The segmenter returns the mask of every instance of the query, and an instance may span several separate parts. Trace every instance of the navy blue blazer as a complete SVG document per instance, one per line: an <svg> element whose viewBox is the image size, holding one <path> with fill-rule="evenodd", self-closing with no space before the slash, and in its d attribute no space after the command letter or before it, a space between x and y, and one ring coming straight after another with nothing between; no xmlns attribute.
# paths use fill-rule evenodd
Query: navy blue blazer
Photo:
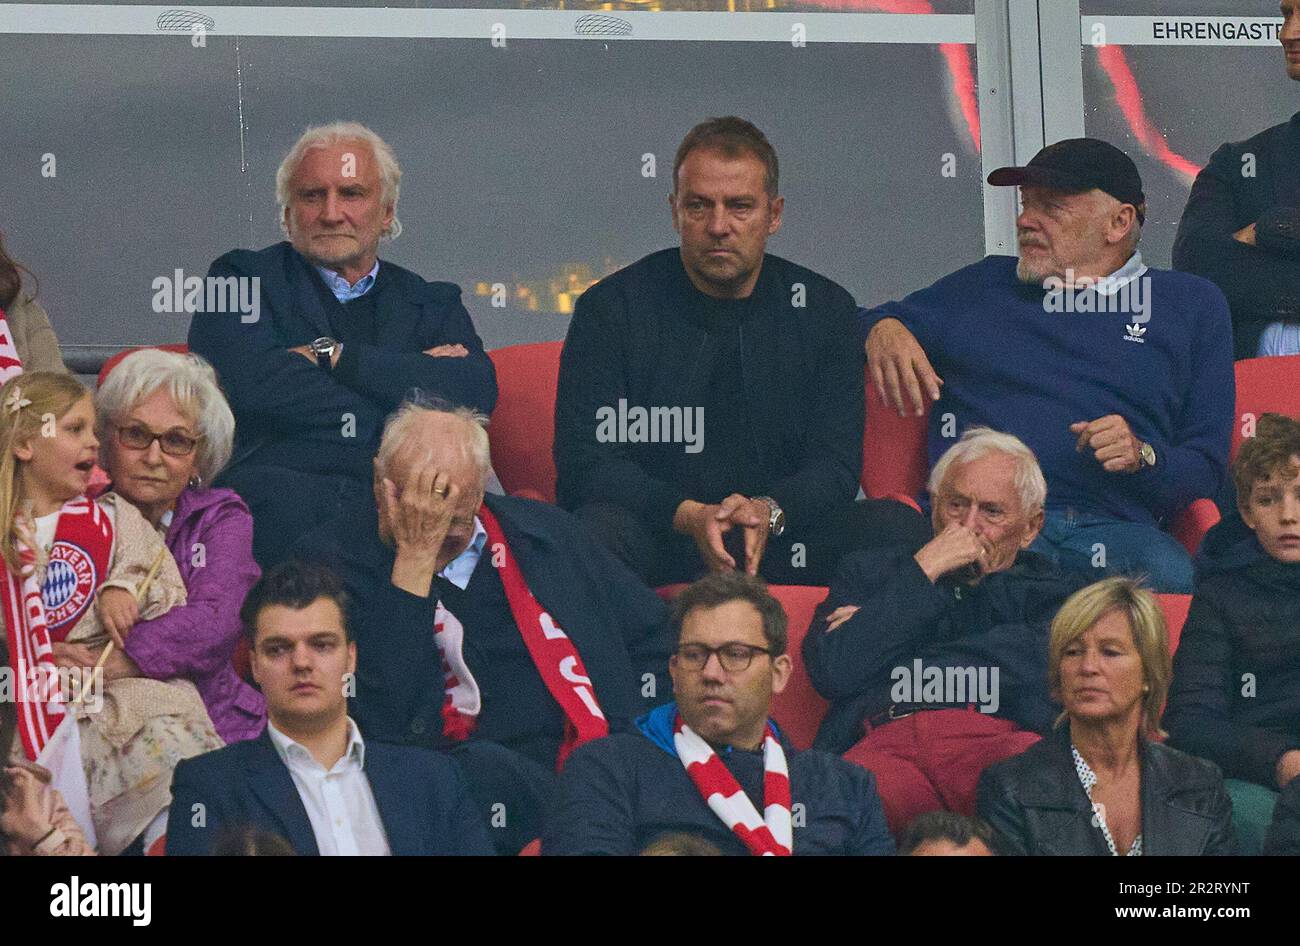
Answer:
<svg viewBox="0 0 1300 946"><path fill-rule="evenodd" d="M332 329L331 318L341 311L317 271L286 241L258 251L233 250L213 262L208 277L259 279L260 307L256 320L238 312L198 312L192 317L188 338L189 349L205 357L216 369L237 421L232 469L247 461L310 472L352 475L369 483L372 459L384 419L414 389L489 413L497 400L496 372L461 300L460 287L448 282L431 282L384 259L372 289L349 306L374 307L350 335L346 324ZM331 335L345 343L337 364L329 373L289 349ZM442 344L462 344L468 351L467 357L429 357L422 351Z"/></svg>
<svg viewBox="0 0 1300 946"><path fill-rule="evenodd" d="M175 770L166 844L167 855L208 855L224 828L250 826L285 838L299 855L319 855L313 829L290 773L265 730L258 738L233 744L180 763ZM459 766L451 759L418 747L397 746L366 740L364 767L393 855L493 855L485 824L474 804Z"/></svg>

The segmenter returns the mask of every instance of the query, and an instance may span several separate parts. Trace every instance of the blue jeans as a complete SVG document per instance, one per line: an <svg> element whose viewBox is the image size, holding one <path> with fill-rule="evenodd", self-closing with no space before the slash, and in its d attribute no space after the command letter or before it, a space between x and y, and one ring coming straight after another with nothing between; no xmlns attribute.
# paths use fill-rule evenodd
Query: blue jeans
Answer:
<svg viewBox="0 0 1300 946"><path fill-rule="evenodd" d="M1180 542L1154 526L1122 521L1096 515L1081 513L1068 509L1046 511L1042 532L1030 548L1049 557L1064 570L1082 575L1092 581L1119 574L1145 579L1157 592L1189 594L1193 592L1194 574L1192 560Z"/></svg>

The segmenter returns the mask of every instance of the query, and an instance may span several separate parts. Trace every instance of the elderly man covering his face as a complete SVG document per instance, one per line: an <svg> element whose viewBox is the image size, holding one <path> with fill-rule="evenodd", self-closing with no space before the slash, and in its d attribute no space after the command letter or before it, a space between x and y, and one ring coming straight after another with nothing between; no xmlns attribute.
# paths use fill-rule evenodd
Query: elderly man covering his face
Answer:
<svg viewBox="0 0 1300 946"><path fill-rule="evenodd" d="M1032 452L1017 438L980 427L968 431L936 464L930 482L934 537L920 549L856 554L845 561L802 646L813 685L833 703L815 743L870 769L877 777L889 824L896 834L923 812L942 808L972 814L977 777L987 764L1024 750L1051 726L1052 708L1045 683L1048 624L1059 605L1081 582L1062 574L1048 559L1028 550L1042 525L1046 486Z"/></svg>
<svg viewBox="0 0 1300 946"><path fill-rule="evenodd" d="M553 505L484 493L490 465L485 419L471 410L407 403L389 419L375 463L373 501L348 507L340 518L303 538L299 554L331 564L356 603L359 656L353 714L362 728L376 739L454 750L466 770L499 851L514 853L538 834L557 771L575 746L631 724L631 720L669 697L665 674L672 645L665 606L636 576L590 538L576 519Z"/></svg>

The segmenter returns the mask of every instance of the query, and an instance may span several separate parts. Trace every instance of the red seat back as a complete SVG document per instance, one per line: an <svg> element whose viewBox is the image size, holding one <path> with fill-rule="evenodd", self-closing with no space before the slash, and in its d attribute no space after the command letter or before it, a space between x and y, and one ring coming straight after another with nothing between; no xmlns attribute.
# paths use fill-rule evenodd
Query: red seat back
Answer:
<svg viewBox="0 0 1300 946"><path fill-rule="evenodd" d="M495 366L499 393L490 424L491 457L495 471L507 493L524 495L555 503L556 471L552 454L555 403L562 341L509 346L488 352Z"/></svg>
<svg viewBox="0 0 1300 946"><path fill-rule="evenodd" d="M1244 430L1253 431L1253 425L1263 413L1279 413L1295 418L1300 416L1300 355L1246 359L1235 363L1236 393L1236 414L1232 436L1231 457L1234 461L1244 438Z"/></svg>
<svg viewBox="0 0 1300 946"><path fill-rule="evenodd" d="M166 344L155 346L137 346L126 349L115 354L105 361L99 372L97 381L98 385L102 386L109 373L123 359L134 352L148 348L156 348L161 350L185 354L189 351L187 344L182 343Z"/></svg>
<svg viewBox="0 0 1300 946"><path fill-rule="evenodd" d="M1187 617L1192 597L1191 595L1162 593L1156 595L1162 610L1167 627L1169 642L1169 647L1171 655L1176 651L1181 637L1182 629Z"/></svg>
<svg viewBox="0 0 1300 946"><path fill-rule="evenodd" d="M770 713L792 746L800 750L810 748L829 704L814 689L804 667L802 655L802 642L809 628L815 609L825 598L829 589L817 586L771 585L768 590L784 607L788 620L788 641L787 652L791 658L793 670L785 690L773 697ZM657 594L669 601L687 586L681 583L657 588Z"/></svg>
<svg viewBox="0 0 1300 946"><path fill-rule="evenodd" d="M927 438L929 403L923 416L910 415L901 417L880 398L867 368L865 425L863 444L863 469L861 486L869 498L883 498L893 496L918 497L924 489L928 473Z"/></svg>

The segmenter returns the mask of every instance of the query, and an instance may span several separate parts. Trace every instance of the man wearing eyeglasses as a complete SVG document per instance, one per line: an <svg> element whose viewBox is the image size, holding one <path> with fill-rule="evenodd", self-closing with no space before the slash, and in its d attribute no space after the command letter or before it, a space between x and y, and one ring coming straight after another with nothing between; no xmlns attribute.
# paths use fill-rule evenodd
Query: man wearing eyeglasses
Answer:
<svg viewBox="0 0 1300 946"><path fill-rule="evenodd" d="M638 719L637 732L617 734L578 747L559 781L558 799L543 837L542 854L637 854L662 836L682 833L705 839L724 853L780 856L793 854L886 855L894 851L871 773L818 750L795 751L770 718L771 699L786 687L793 669L787 653L787 615L759 579L736 571L710 575L690 586L674 601L673 622L678 634L677 649L669 664L675 700Z"/></svg>
<svg viewBox="0 0 1300 946"><path fill-rule="evenodd" d="M943 809L973 815L977 780L985 766L1025 750L1050 728L1055 714L1047 684L1047 626L1061 604L1085 580L1065 575L1049 558L1029 549L1042 527L1047 486L1033 453L1016 436L974 427L944 453L934 468L929 486L934 537L918 550L853 554L844 562L803 643L805 665L816 689L832 703L814 744L869 769L877 777L890 826L899 835L918 814Z"/></svg>

